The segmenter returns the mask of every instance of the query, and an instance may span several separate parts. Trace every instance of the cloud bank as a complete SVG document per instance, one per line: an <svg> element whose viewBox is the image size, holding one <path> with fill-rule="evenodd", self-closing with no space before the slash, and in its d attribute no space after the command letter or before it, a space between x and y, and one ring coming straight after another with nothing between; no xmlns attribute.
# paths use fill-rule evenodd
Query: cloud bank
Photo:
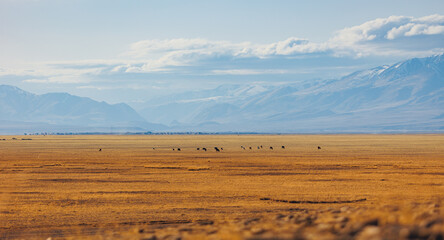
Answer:
<svg viewBox="0 0 444 240"><path fill-rule="evenodd" d="M444 46L443 42L444 38L444 16L440 15L432 15L424 17L418 18L400 16L391 16L387 18L380 18L366 22L360 25L347 28L338 31L334 37L329 40L330 47L338 52L351 54L358 57L365 56L384 56L389 54L393 54L401 56L414 57L419 55L423 56L442 52Z"/></svg>
<svg viewBox="0 0 444 240"><path fill-rule="evenodd" d="M297 57L307 57L315 55L347 56L356 58L366 56L384 56L389 55L409 56L428 55L442 52L444 47L444 15L431 15L419 18L400 16L391 16L387 18L379 18L362 24L337 31L333 37L326 42L318 43L311 42L307 39L293 37L270 44L255 44L250 42L234 43L226 41L213 41L205 39L182 39L148 40L141 41L131 44L130 50L123 55L133 59L146 60L142 66L130 66L125 69L129 72L146 72L162 70L169 66L188 66L212 59L220 58L228 59L255 58L259 59L274 58L280 60Z"/></svg>
<svg viewBox="0 0 444 240"><path fill-rule="evenodd" d="M213 80L223 84L225 80L237 76L236 81L249 80L271 81L275 79L292 80L300 78L323 78L336 74L344 74L367 65L381 65L381 62L389 63L411 57L420 57L444 52L444 16L435 14L418 18L405 16L393 16L371 20L356 26L347 27L336 32L326 42L312 42L305 38L294 37L267 44L248 42L215 41L201 38L151 39L134 42L128 46L128 50L112 59L88 59L83 61L40 63L20 69L0 69L0 77L11 76L24 75L23 84L78 84L79 89L88 89L88 84L95 85L117 84L130 86L148 84L155 88L155 82L177 82L186 79L199 82ZM225 79L216 77L225 75Z"/></svg>

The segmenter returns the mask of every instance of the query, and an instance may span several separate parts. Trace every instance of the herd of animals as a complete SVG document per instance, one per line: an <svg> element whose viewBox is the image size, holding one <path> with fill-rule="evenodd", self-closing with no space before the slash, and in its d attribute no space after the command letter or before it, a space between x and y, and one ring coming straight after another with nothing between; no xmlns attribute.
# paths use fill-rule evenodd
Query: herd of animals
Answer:
<svg viewBox="0 0 444 240"><path fill-rule="evenodd" d="M214 150L217 152L219 152L223 150L223 148L221 147L214 147ZM199 147L195 149L198 150L207 151L208 149L204 147L203 148L199 148ZM181 148L172 148L173 151L181 151ZM262 149L264 148L263 145L259 145L261 146L257 146L257 149ZM241 146L241 149L246 150L247 148L243 146ZM269 146L269 149L272 150L274 149L273 146ZM254 148L250 146L249 145L248 149L251 150ZM322 148L319 146L317 146L317 149L319 150ZM282 144L281 149L285 149L285 145L284 147ZM22 140L33 140L31 139L26 139L22 138ZM12 138L12 140L17 140L17 138ZM102 150L100 147L99 151L101 152ZM153 150L157 149L153 147ZM7 140L5 139L0 139L1 140Z"/></svg>
<svg viewBox="0 0 444 240"><path fill-rule="evenodd" d="M223 148L221 147L214 147L214 150L217 152L219 152L223 150ZM203 148L199 148L199 147L195 149L198 150L207 151L208 149L204 147ZM181 151L181 148L174 148L171 150L176 151ZM257 146L257 149L263 149L263 145L259 145L261 146ZM244 150L248 149L245 147L243 146L240 147ZM270 146L269 149L272 150L274 149L273 146ZM250 150L252 150L254 148L250 146L248 148ZM317 149L319 150L322 148L319 146L317 146ZM285 145L284 147L282 144L281 149L285 149ZM33 140L31 139L26 139L22 138L22 140ZM12 140L19 140L16 138L12 138ZM99 151L101 152L102 150L100 147ZM153 147L153 150L157 149ZM0 139L1 140L7 140L5 139Z"/></svg>
<svg viewBox="0 0 444 240"><path fill-rule="evenodd" d="M214 147L214 149L216 152L220 152L224 149L221 147ZM199 147L195 149L198 151L200 151L201 150L206 152L208 149L204 147L203 148L199 148ZM181 151L181 148L172 148L173 151ZM257 146L257 149L263 149L263 145L259 145L261 146ZM247 148L243 146L241 146L241 149L246 150ZM248 149L251 150L254 148L250 146L249 145ZM272 150L274 149L273 146L270 146L269 149ZM285 149L285 146L283 145L282 144L281 149ZM319 150L322 148L319 146L316 148ZM100 151L102 151L101 147L99 150ZM157 149L153 147L153 150Z"/></svg>

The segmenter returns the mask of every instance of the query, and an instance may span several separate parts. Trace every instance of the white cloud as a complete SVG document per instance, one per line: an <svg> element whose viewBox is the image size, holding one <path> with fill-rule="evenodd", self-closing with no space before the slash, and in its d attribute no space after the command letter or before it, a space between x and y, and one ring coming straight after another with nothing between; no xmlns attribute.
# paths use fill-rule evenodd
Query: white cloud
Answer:
<svg viewBox="0 0 444 240"><path fill-rule="evenodd" d="M182 51L186 50L191 51L195 50L198 51L202 51L208 49L220 49L228 45L232 45L229 42L217 41L214 42L203 39L198 38L194 39L188 39L180 38L178 39L154 40L145 40L133 43L130 47L130 51L126 54L134 57L145 57L151 54L162 53L167 52L178 51Z"/></svg>
<svg viewBox="0 0 444 240"><path fill-rule="evenodd" d="M328 72L323 67L331 67L345 66L338 63L332 66L332 58L339 60L354 58L363 58L370 56L400 60L409 57L419 57L444 52L444 15L432 15L419 18L404 16L393 16L375 19L356 26L345 28L336 32L332 38L327 41L319 43L312 42L307 39L294 37L267 44L260 44L249 42L216 41L199 38L187 39L183 38L159 40L145 40L136 42L130 45L128 51L112 59L89 59L81 61L43 62L35 64L29 63L16 69L0 69L0 76L18 75L25 76L27 83L68 84L100 81L104 83L112 81L131 81L124 77L132 73L140 79L151 74L168 73L180 78L181 74L198 76L213 75L256 75L277 74L281 75L290 74L317 74L315 68L320 68L319 72ZM293 64L301 64L293 59L315 59L310 65L298 66Z"/></svg>
<svg viewBox="0 0 444 240"><path fill-rule="evenodd" d="M361 42L372 41L378 39L384 38L388 31L395 27L405 25L403 24L408 24L411 18L402 16L391 16L387 18L380 18L370 21L364 23L360 25L351 27L345 28L337 32L335 36L329 42L334 45L347 45L349 46Z"/></svg>
<svg viewBox="0 0 444 240"><path fill-rule="evenodd" d="M433 15L425 16L417 19L418 22L430 23L443 24L444 22L444 17L443 15L435 14Z"/></svg>
<svg viewBox="0 0 444 240"><path fill-rule="evenodd" d="M298 54L304 54L317 52L321 52L327 50L327 45L323 44L311 43L307 39L303 39L292 37L294 38L289 38L285 40L270 44L266 45L258 46L252 50L254 56L261 57L276 56L284 56Z"/></svg>
<svg viewBox="0 0 444 240"><path fill-rule="evenodd" d="M115 67L113 71L138 72L168 72L168 67L183 66L188 66L208 60L219 58L256 58L283 57L307 54L326 51L329 48L327 43L320 44L312 43L305 39L296 38L292 37L285 40L269 44L255 44L248 42L234 43L226 41L212 41L204 39L176 39L139 41L131 45L129 51L122 55L140 61L139 64L126 64Z"/></svg>
<svg viewBox="0 0 444 240"><path fill-rule="evenodd" d="M186 56L188 57L197 54L204 56L225 55L240 57L264 57L274 55L286 55L308 53L326 50L326 44L317 44L309 42L307 39L302 39L293 37L285 40L269 44L253 44L249 42L235 43L227 41L212 41L198 38L196 39L178 39L156 40L149 40L141 41L131 44L130 49L124 56L130 56L136 58L146 58L151 59L157 57L159 54L165 56L172 58L179 56Z"/></svg>
<svg viewBox="0 0 444 240"><path fill-rule="evenodd" d="M229 69L227 70L215 70L211 71L212 74L219 75L252 75L271 74L285 74L290 72L287 70L267 69Z"/></svg>
<svg viewBox="0 0 444 240"><path fill-rule="evenodd" d="M285 59L289 57L306 56L311 54L326 53L339 57L344 56L360 57L373 55L378 56L396 55L401 56L413 56L437 53L444 47L442 42L436 40L444 37L444 16L438 15L431 15L419 18L404 16L392 16L385 18L380 18L366 22L360 25L345 28L339 31L328 41L321 43L313 43L306 39L293 37L280 41L268 44L256 44L248 42L236 43L225 41L212 41L200 38L190 39L144 40L134 43L130 46L130 50L123 55L143 61L142 65L124 66L126 72L167 72L169 67L198 65L205 61L224 57L228 59L237 58L272 58ZM415 36L423 36L419 43ZM239 74L252 73L239 71ZM123 69L120 65L117 69Z"/></svg>
<svg viewBox="0 0 444 240"><path fill-rule="evenodd" d="M444 45L444 16L438 15L432 15L418 18L403 16L391 16L387 18L380 18L366 22L360 25L342 29L335 34L328 42L330 48L337 56L348 55L357 57L370 56L391 56L418 57L433 54L440 53Z"/></svg>
<svg viewBox="0 0 444 240"><path fill-rule="evenodd" d="M131 44L130 50L122 55L122 56L137 60L139 63L116 67L114 71L137 72L165 72L169 70L164 67L183 66L188 66L205 59L221 56L239 56L249 51L244 49L250 48L251 43L233 43L226 41L212 41L204 39L181 39L151 40L147 40L141 41Z"/></svg>
<svg viewBox="0 0 444 240"><path fill-rule="evenodd" d="M420 18L416 18L403 16L391 16L387 18L380 18L366 22L360 25L347 28L338 31L331 41L333 43L340 45L347 45L385 39L388 40L393 40L402 37L409 37L419 35L433 35L444 34L444 16L438 15L432 15Z"/></svg>
<svg viewBox="0 0 444 240"><path fill-rule="evenodd" d="M444 25L430 25L419 23L410 23L397 27L393 28L387 33L386 37L387 39L392 40L401 37L408 37L420 35L433 35L444 34Z"/></svg>
<svg viewBox="0 0 444 240"><path fill-rule="evenodd" d="M99 91L106 90L119 90L123 89L140 90L149 90L156 89L154 90L162 89L161 87L155 86L144 85L136 84L125 84L123 85L112 86L106 85L108 86L90 85L85 85L77 86L76 89L86 89L101 90Z"/></svg>
<svg viewBox="0 0 444 240"><path fill-rule="evenodd" d="M61 84L71 84L86 83L90 81L83 75L59 75L61 76L56 76L45 78L41 78L35 79L37 78L27 79L23 80L23 82L30 83L35 83L52 84L56 83Z"/></svg>

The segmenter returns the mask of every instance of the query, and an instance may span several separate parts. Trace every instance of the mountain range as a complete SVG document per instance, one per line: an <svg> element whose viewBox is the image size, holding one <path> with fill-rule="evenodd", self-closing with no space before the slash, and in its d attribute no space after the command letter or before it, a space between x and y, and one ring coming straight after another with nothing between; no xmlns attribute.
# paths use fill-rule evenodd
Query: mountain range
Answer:
<svg viewBox="0 0 444 240"><path fill-rule="evenodd" d="M7 132L10 125L38 126L32 123L38 123L49 129L53 128L62 129L67 126L71 129L82 128L109 129L129 131L204 131L215 132L222 131L245 132L312 133L360 132L437 132L444 131L444 55L436 55L425 58L414 58L388 66L383 66L356 72L338 79L303 81L279 84L249 84L223 85L216 88L171 95L141 103L117 104L113 105L63 93L52 93L36 95L8 85L0 85L0 94L0 132Z"/></svg>
<svg viewBox="0 0 444 240"><path fill-rule="evenodd" d="M75 96L65 93L51 93L40 95L33 94L13 86L5 85L0 85L0 132L8 133L39 132L43 131L48 132L59 131L64 132L68 131L72 132L87 131L143 131L147 128L154 127L161 128L162 126L158 124L150 124L133 109L126 104L122 103L113 105L103 102L98 102L88 98Z"/></svg>
<svg viewBox="0 0 444 240"><path fill-rule="evenodd" d="M391 132L437 131L444 129L444 54L430 57L410 59L390 66L382 66L353 73L339 79L306 81L274 85L261 84L249 85L226 85L210 90L189 92L132 106L149 121L169 123L178 129L212 131L228 131L287 132Z"/></svg>

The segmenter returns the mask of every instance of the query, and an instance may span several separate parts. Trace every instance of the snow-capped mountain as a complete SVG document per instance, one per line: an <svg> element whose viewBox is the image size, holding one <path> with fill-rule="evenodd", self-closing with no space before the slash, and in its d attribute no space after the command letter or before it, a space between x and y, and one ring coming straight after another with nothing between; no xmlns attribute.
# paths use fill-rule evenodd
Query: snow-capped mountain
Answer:
<svg viewBox="0 0 444 240"><path fill-rule="evenodd" d="M136 131L157 130L184 131L216 131L313 133L334 132L444 132L444 55L437 55L426 58L416 58L394 64L356 72L339 79L304 81L273 85L261 83L251 84L223 85L213 89L188 92L167 96L133 106L137 111L125 104L109 104L71 95L66 93L52 93L36 95L8 85L0 85L0 131L4 132L13 126L17 129L33 129L34 125L47 129L68 129L87 127L101 128L105 127L130 128ZM171 125L168 130L161 124Z"/></svg>
<svg viewBox="0 0 444 240"><path fill-rule="evenodd" d="M425 58L415 58L389 66L383 66L353 73L340 79L293 83L280 85L225 85L212 90L191 92L164 98L163 104L154 104L146 103L144 107L138 109L142 116L153 122L172 123L178 129L209 131L247 131L270 132L331 132L432 131L444 130L444 54Z"/></svg>

